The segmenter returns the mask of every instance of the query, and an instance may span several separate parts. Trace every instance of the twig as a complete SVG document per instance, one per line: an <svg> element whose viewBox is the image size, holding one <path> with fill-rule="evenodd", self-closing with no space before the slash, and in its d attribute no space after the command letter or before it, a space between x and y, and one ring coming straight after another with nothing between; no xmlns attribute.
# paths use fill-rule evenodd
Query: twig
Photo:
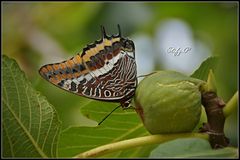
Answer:
<svg viewBox="0 0 240 160"><path fill-rule="evenodd" d="M202 93L202 103L205 109L207 115L208 123L206 124L204 124L203 129L202 127L201 132L205 132L205 133L209 134L209 141L213 149L214 148L215 149L225 147L229 145L229 140L225 137L224 132L224 127L225 119L223 111L223 106L224 108L225 104L221 98L217 96L218 95L214 92L209 91L207 92Z"/></svg>
<svg viewBox="0 0 240 160"><path fill-rule="evenodd" d="M171 134L155 135L151 135L143 137L135 138L127 140L125 140L109 144L104 145L87 151L80 154L74 157L75 158L76 158L97 157L105 154L126 149L132 148L140 146L154 144L159 144L164 142L167 141L179 138L185 138L194 137L199 138L208 139L208 135L203 133L180 133L178 134Z"/></svg>

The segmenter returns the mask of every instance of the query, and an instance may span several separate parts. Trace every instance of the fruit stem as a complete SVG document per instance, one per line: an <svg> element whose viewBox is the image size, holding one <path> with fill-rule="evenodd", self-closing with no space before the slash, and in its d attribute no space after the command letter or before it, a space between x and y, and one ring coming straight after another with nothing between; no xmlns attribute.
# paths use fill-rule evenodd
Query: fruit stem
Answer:
<svg viewBox="0 0 240 160"><path fill-rule="evenodd" d="M141 146L145 145L158 144L163 143L163 142L179 138L187 138L191 137L200 138L208 140L208 135L203 133L180 133L178 134L168 134L156 135L152 135L141 137L125 140L117 142L104 145L98 147L87 151L80 154L74 157L75 158L79 158L96 157L109 153L122 150Z"/></svg>

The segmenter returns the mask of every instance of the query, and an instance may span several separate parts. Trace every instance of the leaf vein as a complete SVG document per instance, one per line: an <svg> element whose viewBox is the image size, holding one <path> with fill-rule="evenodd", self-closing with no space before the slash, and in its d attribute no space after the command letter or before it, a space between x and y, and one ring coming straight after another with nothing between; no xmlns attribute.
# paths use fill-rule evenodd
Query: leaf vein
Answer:
<svg viewBox="0 0 240 160"><path fill-rule="evenodd" d="M12 157L14 157L13 146L12 142L8 134L8 132L5 126L4 122L3 120L3 124L2 127L3 125L3 130L5 130L6 135L9 142L11 154L12 154Z"/></svg>
<svg viewBox="0 0 240 160"><path fill-rule="evenodd" d="M38 130L37 143L39 141L40 133L42 122L41 124L42 120L42 107L40 102L39 101L38 96L37 98L39 106L39 126Z"/></svg>
<svg viewBox="0 0 240 160"><path fill-rule="evenodd" d="M16 88L17 95L18 99L19 113L19 118L21 121L21 104L20 99L21 101L19 91L17 86L15 77L12 72L12 68L11 70L13 64L13 62L9 68L11 69L9 69L12 79L13 77L14 84Z"/></svg>
<svg viewBox="0 0 240 160"><path fill-rule="evenodd" d="M9 105L7 105L9 104L5 102L5 99L3 99L3 104L4 102L10 112L16 120L17 122L23 130L24 132L30 140L33 145L38 152L41 156L47 158L47 157L44 152L43 152L35 141L31 134L30 134L26 128L22 123L20 120Z"/></svg>
<svg viewBox="0 0 240 160"><path fill-rule="evenodd" d="M42 145L42 146L43 151L45 146L46 140L48 138L50 129L51 129L53 118L53 113L54 115L52 108L51 109L51 114L52 112L50 124L48 128L47 132ZM37 95L38 102L40 103L39 98ZM52 148L51 149L52 151Z"/></svg>
<svg viewBox="0 0 240 160"><path fill-rule="evenodd" d="M103 136L93 136L87 135L83 135L79 134L81 135L78 134L77 136L89 138L93 138L102 139L108 139L112 140L112 138Z"/></svg>
<svg viewBox="0 0 240 160"><path fill-rule="evenodd" d="M140 123L140 124L133 128L128 131L120 136L114 139L112 142L115 142L122 139L126 136L132 133L138 129L142 127L142 123Z"/></svg>

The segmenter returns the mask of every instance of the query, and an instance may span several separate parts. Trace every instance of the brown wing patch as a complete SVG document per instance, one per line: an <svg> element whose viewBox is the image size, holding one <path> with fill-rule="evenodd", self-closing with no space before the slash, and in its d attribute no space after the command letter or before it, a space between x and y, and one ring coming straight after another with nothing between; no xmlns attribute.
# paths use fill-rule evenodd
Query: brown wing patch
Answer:
<svg viewBox="0 0 240 160"><path fill-rule="evenodd" d="M92 46L94 47L90 48L86 48L86 50L82 52L86 52L81 54L83 55L82 57L85 62L90 61L90 57L94 56L98 53L100 52L98 51L104 50L104 47L107 46L112 46L113 43L116 42L120 41L120 38L119 37L110 39L105 38L103 39L100 44L96 44Z"/></svg>

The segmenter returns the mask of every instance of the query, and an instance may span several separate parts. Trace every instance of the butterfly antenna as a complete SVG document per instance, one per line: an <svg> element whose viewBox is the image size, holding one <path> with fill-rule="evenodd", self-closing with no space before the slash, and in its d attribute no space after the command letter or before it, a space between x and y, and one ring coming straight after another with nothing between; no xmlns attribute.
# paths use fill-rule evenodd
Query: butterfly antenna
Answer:
<svg viewBox="0 0 240 160"><path fill-rule="evenodd" d="M97 124L99 125L108 117L117 109L122 106L120 105L118 106L114 109L106 116L102 119L102 121Z"/></svg>
<svg viewBox="0 0 240 160"><path fill-rule="evenodd" d="M149 76L152 74L156 73L158 71L154 71L154 72L148 74L137 76L137 78Z"/></svg>
<svg viewBox="0 0 240 160"><path fill-rule="evenodd" d="M105 26L101 25L102 37L103 38L107 38L106 32L104 27Z"/></svg>
<svg viewBox="0 0 240 160"><path fill-rule="evenodd" d="M121 29L119 23L118 25L118 33L119 31L118 36L121 37Z"/></svg>

